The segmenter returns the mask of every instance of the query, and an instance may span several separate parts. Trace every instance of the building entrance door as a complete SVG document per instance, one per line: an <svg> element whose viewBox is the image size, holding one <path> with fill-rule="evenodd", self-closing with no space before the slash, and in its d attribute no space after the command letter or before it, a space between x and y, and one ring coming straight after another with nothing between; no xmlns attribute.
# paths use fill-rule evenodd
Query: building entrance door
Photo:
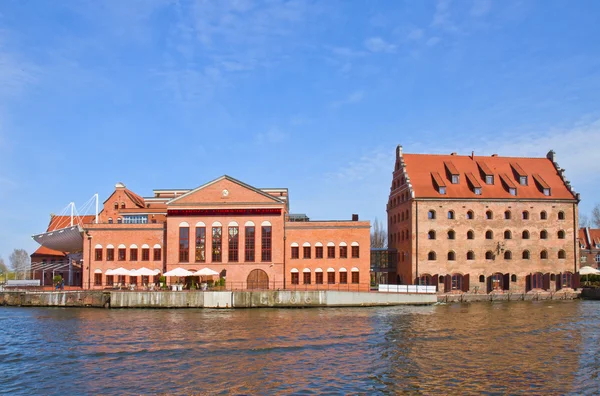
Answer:
<svg viewBox="0 0 600 396"><path fill-rule="evenodd" d="M503 290L503 275L499 273L496 273L492 275L491 282L491 287L492 291L499 291Z"/></svg>
<svg viewBox="0 0 600 396"><path fill-rule="evenodd" d="M269 278L267 274L264 270L259 269L255 269L250 272L247 278L247 289L269 289Z"/></svg>

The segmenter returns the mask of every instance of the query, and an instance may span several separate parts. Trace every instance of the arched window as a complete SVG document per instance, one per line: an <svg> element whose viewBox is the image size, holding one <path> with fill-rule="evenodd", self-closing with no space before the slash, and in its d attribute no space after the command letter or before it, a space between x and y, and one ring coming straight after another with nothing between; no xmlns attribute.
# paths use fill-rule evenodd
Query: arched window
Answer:
<svg viewBox="0 0 600 396"><path fill-rule="evenodd" d="M471 220L474 219L474 212L470 210L467 213L467 219Z"/></svg>
<svg viewBox="0 0 600 396"><path fill-rule="evenodd" d="M505 230L504 233L504 239L510 239L512 238L512 234L510 230Z"/></svg>
<svg viewBox="0 0 600 396"><path fill-rule="evenodd" d="M119 207L118 202L114 202L114 209L117 210L118 210Z"/></svg>
<svg viewBox="0 0 600 396"><path fill-rule="evenodd" d="M565 259L566 257L566 252L563 250L559 250L558 254L558 258L561 259Z"/></svg>
<svg viewBox="0 0 600 396"><path fill-rule="evenodd" d="M493 239L493 231L489 230L485 232L485 238L489 240L492 239Z"/></svg>
<svg viewBox="0 0 600 396"><path fill-rule="evenodd" d="M493 252L491 251L487 251L485 255L485 257L488 261L489 260L493 259Z"/></svg>
<svg viewBox="0 0 600 396"><path fill-rule="evenodd" d="M485 282L485 277L484 275L480 275L479 278L479 282L481 283Z"/></svg>
<svg viewBox="0 0 600 396"><path fill-rule="evenodd" d="M541 211L540 214L540 218L541 220L545 220L547 219L547 215L546 211Z"/></svg>
<svg viewBox="0 0 600 396"><path fill-rule="evenodd" d="M546 239L548 238L548 234L546 230L542 230L540 233L540 239Z"/></svg>
<svg viewBox="0 0 600 396"><path fill-rule="evenodd" d="M448 219L453 219L455 218L454 211L450 210L449 212L448 210Z"/></svg>
<svg viewBox="0 0 600 396"><path fill-rule="evenodd" d="M125 203L123 202L121 202L121 209L125 209L126 207Z"/></svg>
<svg viewBox="0 0 600 396"><path fill-rule="evenodd" d="M109 224L113 224L113 219L112 218L108 218L108 222Z"/></svg>
<svg viewBox="0 0 600 396"><path fill-rule="evenodd" d="M455 231L453 230L449 230L447 234L448 235L448 239L452 239L451 240L455 239Z"/></svg>
<svg viewBox="0 0 600 396"><path fill-rule="evenodd" d="M565 220L565 213L562 211L561 210L558 214L558 220Z"/></svg>
<svg viewBox="0 0 600 396"><path fill-rule="evenodd" d="M486 212L486 219L490 220L493 219L493 212L489 210L487 211Z"/></svg>
<svg viewBox="0 0 600 396"><path fill-rule="evenodd" d="M542 250L540 254L540 258L542 259L546 259L548 258L548 254L546 250Z"/></svg>
<svg viewBox="0 0 600 396"><path fill-rule="evenodd" d="M517 282L517 278L516 274L512 274L511 277L511 282Z"/></svg>
<svg viewBox="0 0 600 396"><path fill-rule="evenodd" d="M558 233L558 238L561 239L565 239L565 231L563 230L559 230Z"/></svg>
<svg viewBox="0 0 600 396"><path fill-rule="evenodd" d="M436 232L434 230L430 230L428 233L428 239L435 240L436 238Z"/></svg>
<svg viewBox="0 0 600 396"><path fill-rule="evenodd" d="M120 224L122 223L122 218L120 217L117 218L117 223Z"/></svg>
<svg viewBox="0 0 600 396"><path fill-rule="evenodd" d="M525 230L522 233L522 239L529 239L530 237L529 231Z"/></svg>
<svg viewBox="0 0 600 396"><path fill-rule="evenodd" d="M428 260L432 261L436 260L436 253L434 251L430 251L428 254Z"/></svg>
<svg viewBox="0 0 600 396"><path fill-rule="evenodd" d="M438 279L438 283L443 284L444 282L444 276L439 276Z"/></svg>
<svg viewBox="0 0 600 396"><path fill-rule="evenodd" d="M524 220L528 220L529 218L529 212L527 211L523 211L522 214L522 219Z"/></svg>
<svg viewBox="0 0 600 396"><path fill-rule="evenodd" d="M447 257L449 261L454 261L456 256L454 251L449 251Z"/></svg>
<svg viewBox="0 0 600 396"><path fill-rule="evenodd" d="M530 259L530 252L528 250L524 250L522 254L522 258L525 259Z"/></svg>
<svg viewBox="0 0 600 396"><path fill-rule="evenodd" d="M508 210L504 212L504 218L508 220L512 219L511 218L511 212Z"/></svg>
<svg viewBox="0 0 600 396"><path fill-rule="evenodd" d="M468 253L467 251L467 260L473 260L475 259L475 255L473 251L469 251Z"/></svg>
<svg viewBox="0 0 600 396"><path fill-rule="evenodd" d="M467 239L474 239L474 231L470 230L467 233Z"/></svg>
<svg viewBox="0 0 600 396"><path fill-rule="evenodd" d="M512 254L510 250L508 250L504 252L504 258L505 260L509 260L512 259Z"/></svg>
<svg viewBox="0 0 600 396"><path fill-rule="evenodd" d="M428 219L434 219L436 218L436 214L435 210L429 210L428 215Z"/></svg>

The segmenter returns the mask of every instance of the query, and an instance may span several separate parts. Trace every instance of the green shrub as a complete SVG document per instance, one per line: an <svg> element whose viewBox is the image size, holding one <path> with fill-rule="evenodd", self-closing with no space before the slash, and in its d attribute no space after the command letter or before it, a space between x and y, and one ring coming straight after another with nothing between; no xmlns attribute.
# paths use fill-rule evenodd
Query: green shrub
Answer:
<svg viewBox="0 0 600 396"><path fill-rule="evenodd" d="M60 275L55 275L53 278L53 283L54 285L59 284L62 282L62 276Z"/></svg>

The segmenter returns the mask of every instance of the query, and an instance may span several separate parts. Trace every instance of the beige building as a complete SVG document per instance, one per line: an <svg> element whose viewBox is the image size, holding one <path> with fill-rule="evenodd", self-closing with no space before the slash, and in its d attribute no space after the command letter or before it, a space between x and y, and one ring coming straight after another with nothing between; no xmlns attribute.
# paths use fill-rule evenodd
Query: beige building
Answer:
<svg viewBox="0 0 600 396"><path fill-rule="evenodd" d="M550 151L546 158L526 158L490 156L461 156L454 153L448 155L404 154L398 145L389 200L387 205L389 247L398 249L397 273L391 274L389 282L437 285L440 292L473 292L551 290L578 287L579 250L577 222L579 195L575 193L556 162L554 152Z"/></svg>

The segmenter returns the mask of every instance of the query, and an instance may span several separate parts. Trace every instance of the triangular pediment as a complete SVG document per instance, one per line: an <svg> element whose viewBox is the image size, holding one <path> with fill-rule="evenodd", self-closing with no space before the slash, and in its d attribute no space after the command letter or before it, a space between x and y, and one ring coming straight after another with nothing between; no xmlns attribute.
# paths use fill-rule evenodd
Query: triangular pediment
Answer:
<svg viewBox="0 0 600 396"><path fill-rule="evenodd" d="M283 204L284 202L260 190L255 188L229 176L225 175L188 192L181 196L168 201L166 205L173 205L175 206L197 204L213 204L217 203L230 204L236 204L234 203L245 204L253 203L260 204L272 204L276 203Z"/></svg>

